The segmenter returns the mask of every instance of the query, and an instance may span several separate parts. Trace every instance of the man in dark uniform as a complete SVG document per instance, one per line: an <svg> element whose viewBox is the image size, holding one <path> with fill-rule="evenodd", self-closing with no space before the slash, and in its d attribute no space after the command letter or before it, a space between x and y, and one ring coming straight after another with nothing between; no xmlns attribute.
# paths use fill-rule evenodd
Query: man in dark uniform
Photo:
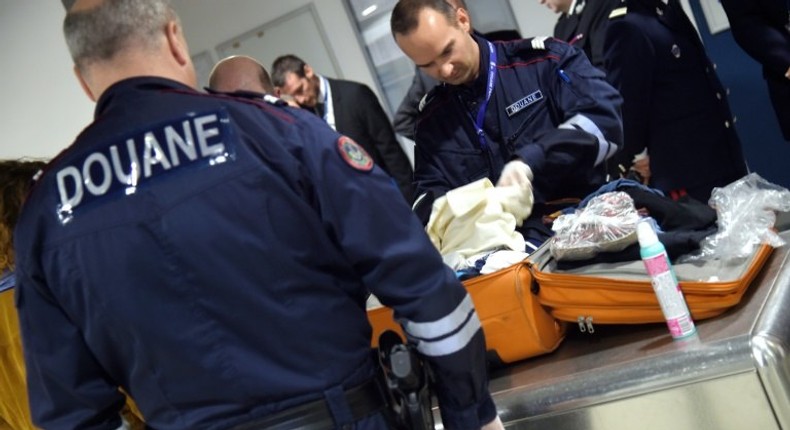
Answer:
<svg viewBox="0 0 790 430"><path fill-rule="evenodd" d="M609 13L619 4L619 0L538 0L556 13L561 13L553 32L554 37L563 40L585 52L592 64L600 69L604 70L604 64L603 49L605 37L605 32Z"/></svg>
<svg viewBox="0 0 790 430"><path fill-rule="evenodd" d="M357 82L330 78L317 74L311 66L295 55L283 55L274 60L272 67L272 80L278 93L293 97L298 104L321 117L334 129L358 142L373 158L375 163L392 176L407 201L411 203L414 197L412 165L397 139L387 116L377 97L369 87Z"/></svg>
<svg viewBox="0 0 790 430"><path fill-rule="evenodd" d="M728 104L726 92L722 86L695 29L684 12L678 0L626 0L620 8L613 10L607 32L605 53L607 76L623 95L623 123L625 135L625 148L613 157L612 174L627 174L633 163L646 148L648 170L643 169L639 172L649 180L649 185L677 197L688 195L702 202L707 202L713 188L726 185L744 176L747 170Z"/></svg>
<svg viewBox="0 0 790 430"><path fill-rule="evenodd" d="M727 14L735 40L748 54L763 65L763 75L768 86L770 97L780 125L784 139L790 141L790 0L722 0L721 2Z"/></svg>
<svg viewBox="0 0 790 430"><path fill-rule="evenodd" d="M425 73L420 68L416 67L414 76L411 84L393 117L393 127L396 132L414 141L414 129L419 112L420 103L428 92L434 87L439 84L438 80L433 78ZM472 29L473 33L492 41L505 41L521 39L520 33L516 30L498 30L482 34L476 32ZM468 12L470 12L463 0L448 0L446 1L456 9L461 8ZM471 16L470 18L470 28L471 26Z"/></svg>
<svg viewBox="0 0 790 430"><path fill-rule="evenodd" d="M541 224L541 205L551 200L567 197L582 197L602 184L605 178L605 162L616 150L622 139L622 133L619 114L620 96L605 80L602 72L592 66L584 54L561 41L534 38L494 44L469 32L470 23L465 9L455 10L441 0L402 0L394 7L391 25L397 44L424 72L444 82L429 94L416 128L415 172L418 194L438 197L450 190L486 177L499 186L520 185L531 181L536 205L522 232L529 243L539 244L552 233Z"/></svg>
<svg viewBox="0 0 790 430"><path fill-rule="evenodd" d="M373 378L376 373L365 306L368 290L393 308L406 333L433 368L440 408L447 428L478 429L488 422L501 425L487 387L484 340L470 297L443 262L389 178L354 141L335 132L310 113L285 106L196 92L195 73L178 19L165 0L78 0L65 18L64 30L79 79L88 96L97 102L95 120L49 166L31 192L15 233L19 308L28 374L30 403L34 422L44 429L117 429L121 425L122 389L136 399L148 426L161 430L291 428L387 428L382 397Z"/></svg>

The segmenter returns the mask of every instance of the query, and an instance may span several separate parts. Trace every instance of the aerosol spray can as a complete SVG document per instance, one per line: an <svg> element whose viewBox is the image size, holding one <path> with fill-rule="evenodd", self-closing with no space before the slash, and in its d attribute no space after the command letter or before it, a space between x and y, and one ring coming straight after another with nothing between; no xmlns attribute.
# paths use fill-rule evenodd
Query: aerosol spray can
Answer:
<svg viewBox="0 0 790 430"><path fill-rule="evenodd" d="M637 225L637 235L640 246L640 253L658 300L673 339L682 339L696 334L696 329L692 319L667 253L663 244L659 241L651 223L647 221L640 221Z"/></svg>

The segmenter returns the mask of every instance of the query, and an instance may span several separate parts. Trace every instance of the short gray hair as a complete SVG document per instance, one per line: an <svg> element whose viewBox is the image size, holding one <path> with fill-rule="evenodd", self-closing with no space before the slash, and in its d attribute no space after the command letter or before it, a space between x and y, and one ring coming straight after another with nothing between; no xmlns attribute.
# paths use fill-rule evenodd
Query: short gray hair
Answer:
<svg viewBox="0 0 790 430"><path fill-rule="evenodd" d="M160 33L170 21L178 19L168 0L105 0L93 8L68 11L63 26L64 35L73 61L79 70L92 63L110 60L118 53L132 46L146 49L155 47Z"/></svg>

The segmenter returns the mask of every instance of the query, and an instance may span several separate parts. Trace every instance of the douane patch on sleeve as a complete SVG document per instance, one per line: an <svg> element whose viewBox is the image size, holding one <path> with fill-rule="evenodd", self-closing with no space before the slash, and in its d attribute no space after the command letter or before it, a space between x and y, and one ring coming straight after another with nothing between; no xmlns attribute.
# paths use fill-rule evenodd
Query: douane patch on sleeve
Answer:
<svg viewBox="0 0 790 430"><path fill-rule="evenodd" d="M345 162L352 167L357 170L366 172L372 170L374 163L369 154L359 145L350 138L346 136L341 136L337 141L337 146L340 154Z"/></svg>

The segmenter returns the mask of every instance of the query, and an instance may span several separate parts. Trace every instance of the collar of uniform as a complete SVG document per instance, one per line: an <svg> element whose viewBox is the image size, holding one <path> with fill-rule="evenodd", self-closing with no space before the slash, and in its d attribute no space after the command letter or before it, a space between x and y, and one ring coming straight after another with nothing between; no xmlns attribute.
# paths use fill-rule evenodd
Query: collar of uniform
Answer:
<svg viewBox="0 0 790 430"><path fill-rule="evenodd" d="M624 4L628 7L629 11L633 11L637 10L650 12L652 14L656 14L656 10L659 9L664 10L668 5L662 0L627 0Z"/></svg>
<svg viewBox="0 0 790 430"><path fill-rule="evenodd" d="M8 290L14 287L16 283L14 271L5 270L0 277L0 292Z"/></svg>
<svg viewBox="0 0 790 430"><path fill-rule="evenodd" d="M231 92L227 92L217 91L207 87L203 89L209 94L222 95L237 97L254 100L262 100L266 94L253 91L245 90L239 90Z"/></svg>
<svg viewBox="0 0 790 430"><path fill-rule="evenodd" d="M469 93L472 97L477 98L480 94L484 94L486 89L489 58L490 55L487 40L475 34L471 34L473 38L478 45L479 51L479 72L477 78L469 85L460 85L457 87L461 88L464 93Z"/></svg>
<svg viewBox="0 0 790 430"><path fill-rule="evenodd" d="M132 91L159 91L171 89L196 92L195 89L184 84L167 78L153 77L135 77L122 80L117 82L106 89L97 102L95 112L95 118L97 118L108 108L112 105L119 95Z"/></svg>

